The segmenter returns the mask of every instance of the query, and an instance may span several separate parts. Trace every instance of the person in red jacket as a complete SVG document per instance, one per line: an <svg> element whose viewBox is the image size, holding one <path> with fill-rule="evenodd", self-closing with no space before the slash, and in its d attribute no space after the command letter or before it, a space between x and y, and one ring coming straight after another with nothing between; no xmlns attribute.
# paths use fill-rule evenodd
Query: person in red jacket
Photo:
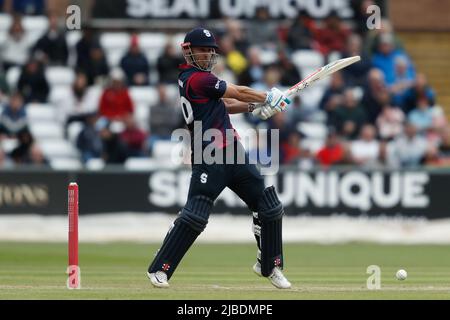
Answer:
<svg viewBox="0 0 450 320"><path fill-rule="evenodd" d="M104 91L101 97L99 111L100 115L105 117L111 120L123 120L129 115L133 113L134 109L133 103L131 99L127 88L124 83L125 75L121 69L113 69L110 74L110 84Z"/></svg>
<svg viewBox="0 0 450 320"><path fill-rule="evenodd" d="M333 165L343 164L345 160L346 155L346 151L344 145L340 141L339 137L334 129L330 129L327 138L326 142L324 147L319 150L316 155L316 159L321 166L327 167Z"/></svg>

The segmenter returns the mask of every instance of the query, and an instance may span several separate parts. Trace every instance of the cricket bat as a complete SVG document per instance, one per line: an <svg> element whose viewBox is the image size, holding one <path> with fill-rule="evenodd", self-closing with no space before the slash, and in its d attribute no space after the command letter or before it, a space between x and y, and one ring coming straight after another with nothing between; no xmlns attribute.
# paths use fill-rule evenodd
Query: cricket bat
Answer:
<svg viewBox="0 0 450 320"><path fill-rule="evenodd" d="M318 69L296 84L284 92L284 95L289 98L293 97L299 92L304 89L310 86L316 82L348 66L361 60L360 56L355 56L347 58L341 59L332 62ZM253 115L258 115L262 109L258 108L253 111Z"/></svg>

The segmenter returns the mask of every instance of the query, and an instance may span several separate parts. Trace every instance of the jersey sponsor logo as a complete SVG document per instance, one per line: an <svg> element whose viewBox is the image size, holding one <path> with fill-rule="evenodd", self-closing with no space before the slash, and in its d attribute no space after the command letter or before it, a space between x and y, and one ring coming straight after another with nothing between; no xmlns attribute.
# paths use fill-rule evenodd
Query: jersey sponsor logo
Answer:
<svg viewBox="0 0 450 320"><path fill-rule="evenodd" d="M200 180L202 184L205 184L207 181L208 175L206 173L202 173L200 177Z"/></svg>

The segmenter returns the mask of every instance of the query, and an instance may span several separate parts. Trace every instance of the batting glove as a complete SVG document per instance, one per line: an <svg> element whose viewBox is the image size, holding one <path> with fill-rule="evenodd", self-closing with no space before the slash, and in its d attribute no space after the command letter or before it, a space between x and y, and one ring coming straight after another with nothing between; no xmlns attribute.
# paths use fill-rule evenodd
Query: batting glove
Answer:
<svg viewBox="0 0 450 320"><path fill-rule="evenodd" d="M268 90L265 102L265 103L273 109L274 109L278 112L282 111L291 103L290 99L285 96L284 95L282 91L277 88L273 87L269 92Z"/></svg>

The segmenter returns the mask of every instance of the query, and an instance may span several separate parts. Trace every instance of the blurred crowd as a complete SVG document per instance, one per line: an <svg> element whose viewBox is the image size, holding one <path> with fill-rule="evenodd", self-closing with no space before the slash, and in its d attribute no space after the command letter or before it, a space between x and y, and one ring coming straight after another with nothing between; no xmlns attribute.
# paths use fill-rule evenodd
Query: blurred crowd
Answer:
<svg viewBox="0 0 450 320"><path fill-rule="evenodd" d="M401 168L419 166L445 166L450 163L450 130L443 109L436 104L436 96L425 75L416 69L388 20L383 19L380 29L368 30L366 26L366 9L373 1L361 1L357 13L356 23L349 24L334 13L321 21L315 21L302 12L297 18L282 24L270 19L267 8L259 8L255 19L243 21L224 18L222 28L212 27L219 42L221 58L213 71L220 79L266 91L274 86L289 87L307 76L291 61L292 54L299 50L311 50L324 56L326 63L337 57L361 56L361 61L332 76L318 104L313 106L304 104L302 95L297 96L287 111L278 114L264 124L248 113L245 118L251 126L280 130L281 163L288 165L304 164L325 166L348 165ZM0 167L17 164L48 164L28 128L26 113L28 103L48 103L50 88L44 73L48 66L71 66L77 73L70 93L57 107L66 126L79 121L84 126L75 141L84 162L100 157L107 163L124 163L128 157L146 157L152 155L152 145L159 140L168 140L173 130L184 126L178 102L168 97L166 87L177 83L178 65L184 61L178 49L169 42L155 64L151 65L140 46L138 34L132 32L128 52L121 58L119 67L110 67L99 39L100 31L87 27L83 27L81 40L76 44L76 60L71 64L64 30L57 16L49 13L49 30L36 42L30 41L23 27L21 15L14 15L6 40L0 44L0 60L3 68L0 74L0 103L4 106L0 118L0 139L15 137L19 142L18 147L6 154L0 147ZM130 87L157 86L158 103L151 105L148 130L139 127L136 121L135 104L129 93ZM309 148L305 142L308 138L300 128L301 123L320 123L327 129L324 143L317 148ZM18 66L22 69L16 87L10 88L6 79L8 69ZM266 51L276 54L275 62L265 63L262 56ZM114 123L121 123L121 130L112 130ZM102 87L100 94L93 90L97 85ZM257 148L269 148L262 141ZM149 75L153 72L157 73L156 81Z"/></svg>

